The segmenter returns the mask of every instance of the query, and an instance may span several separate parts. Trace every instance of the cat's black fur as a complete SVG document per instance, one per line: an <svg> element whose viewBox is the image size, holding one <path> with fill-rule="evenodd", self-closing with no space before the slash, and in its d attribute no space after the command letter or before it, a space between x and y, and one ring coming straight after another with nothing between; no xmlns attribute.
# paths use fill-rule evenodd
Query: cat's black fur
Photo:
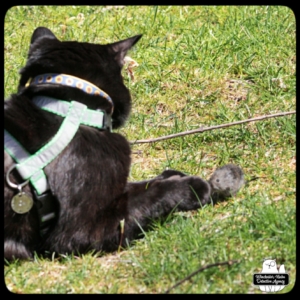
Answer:
<svg viewBox="0 0 300 300"><path fill-rule="evenodd" d="M128 142L122 135L81 125L74 138L61 154L44 168L52 192L59 202L59 217L45 236L40 237L37 210L35 206L26 214L16 214L11 207L11 199L18 192L9 187L5 180L6 171L14 162L8 154L4 151L4 206L5 228L4 232L5 260L33 258L33 252L82 253L91 250L115 251L120 244L120 220L125 219L125 228L122 246L138 237L141 232L140 228L147 229L152 220L166 216L174 210L184 211L197 209L210 201L211 186L204 180L195 176L187 176L179 171L167 170L152 180L134 183L127 182L130 166L130 147ZM113 129L123 125L130 112L131 104L130 93L123 83L121 72L124 58L128 50L140 39L140 35L118 42L106 45L74 42L60 42L48 28L39 27L33 32L27 63L22 70L18 93L13 95L4 103L5 115L5 129L12 135L31 153L35 153L53 137L62 122L62 118L39 108L31 100L34 95L44 95L68 101L74 100L85 104L92 109L103 109L109 112L112 104L100 96L91 96L76 88L57 85L25 86L29 78L46 73L60 73L69 74L91 82L106 92L112 99L115 105L113 115ZM23 181L14 169L10 180L19 183ZM28 184L23 190L33 197L32 187Z"/></svg>

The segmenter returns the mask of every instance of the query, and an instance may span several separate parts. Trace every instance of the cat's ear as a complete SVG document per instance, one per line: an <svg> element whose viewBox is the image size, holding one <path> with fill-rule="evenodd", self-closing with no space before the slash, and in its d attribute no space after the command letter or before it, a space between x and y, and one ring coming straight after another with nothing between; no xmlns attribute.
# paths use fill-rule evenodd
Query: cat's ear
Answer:
<svg viewBox="0 0 300 300"><path fill-rule="evenodd" d="M57 40L56 36L52 33L52 31L45 27L39 27L35 29L31 38L31 45L37 40L41 38L48 38L55 39Z"/></svg>
<svg viewBox="0 0 300 300"><path fill-rule="evenodd" d="M124 59L129 49L133 47L138 41L142 36L143 35L137 35L130 38L120 41L108 45L109 47L109 51L110 51L121 68L123 67L124 63Z"/></svg>

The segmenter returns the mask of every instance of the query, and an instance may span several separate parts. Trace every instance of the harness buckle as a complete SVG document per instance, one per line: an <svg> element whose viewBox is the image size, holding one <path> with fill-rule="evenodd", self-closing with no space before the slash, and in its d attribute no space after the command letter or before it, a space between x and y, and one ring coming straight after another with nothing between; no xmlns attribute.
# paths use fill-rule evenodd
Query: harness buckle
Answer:
<svg viewBox="0 0 300 300"><path fill-rule="evenodd" d="M103 114L103 129L105 130L109 130L107 131L112 132L112 121L111 114L108 114L105 110L99 109L97 109L97 111L101 111Z"/></svg>
<svg viewBox="0 0 300 300"><path fill-rule="evenodd" d="M58 214L59 208L58 202L56 198L50 191L47 191L39 196L35 189L34 191L35 201L38 212L39 217L40 229L42 235L46 233L52 223L53 219L57 219L56 218Z"/></svg>

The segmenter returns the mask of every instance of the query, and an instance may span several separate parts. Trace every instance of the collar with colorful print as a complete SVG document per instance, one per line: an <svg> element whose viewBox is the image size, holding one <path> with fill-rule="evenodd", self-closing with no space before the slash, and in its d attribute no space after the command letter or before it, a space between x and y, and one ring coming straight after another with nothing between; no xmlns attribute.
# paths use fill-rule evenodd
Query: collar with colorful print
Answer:
<svg viewBox="0 0 300 300"><path fill-rule="evenodd" d="M82 90L88 94L95 95L99 95L104 98L106 99L113 104L113 102L109 95L95 85L87 81L77 77L70 75L64 74L49 73L45 74L39 75L30 80L29 78L28 84L27 82L26 87L33 85L46 84L44 83L51 84L58 84L72 87L77 88Z"/></svg>

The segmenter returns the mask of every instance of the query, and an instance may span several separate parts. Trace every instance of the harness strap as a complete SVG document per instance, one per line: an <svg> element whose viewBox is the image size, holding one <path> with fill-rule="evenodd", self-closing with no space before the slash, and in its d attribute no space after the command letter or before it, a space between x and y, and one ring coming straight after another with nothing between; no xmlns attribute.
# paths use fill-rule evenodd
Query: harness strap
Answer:
<svg viewBox="0 0 300 300"><path fill-rule="evenodd" d="M33 177L32 176L44 168L48 164L56 157L60 154L63 149L67 146L74 136L77 131L80 124L82 116L88 107L78 102L72 101L67 114L63 121L61 126L55 136L51 140L51 141L44 146L33 155L17 165L17 169L24 180L29 179L32 181Z"/></svg>
<svg viewBox="0 0 300 300"><path fill-rule="evenodd" d="M15 137L11 136L9 132L7 132L4 128L4 148L7 152L14 160L18 162L18 163L23 161L29 157L31 155L13 138Z"/></svg>
<svg viewBox="0 0 300 300"><path fill-rule="evenodd" d="M58 131L51 141L44 146L32 156L5 130L4 133L5 150L17 161L16 168L23 179L25 180L29 179L35 190L35 196L39 215L40 227L40 231L42 235L47 231L56 213L56 203L50 191L47 179L43 169L47 165L65 149L76 133L81 123L83 114L84 115L88 107L80 103L72 101L64 119ZM101 111L101 117L103 114Z"/></svg>
<svg viewBox="0 0 300 300"><path fill-rule="evenodd" d="M4 131L4 148L7 153L18 163L22 163L23 162L30 157L30 154L15 140L13 136L11 136L5 129ZM49 187L47 179L45 174L43 170L38 170L30 179L31 183L34 187L37 192L38 196L46 191L49 190Z"/></svg>
<svg viewBox="0 0 300 300"><path fill-rule="evenodd" d="M34 154L30 155L6 130L4 131L5 139L5 149L14 159L17 163L16 168L23 179L25 180L29 179L31 183L34 187L38 195L40 195L50 189L43 168L52 161L55 157L59 155L64 148L68 145L76 133L80 125L83 124L101 129L111 128L111 117L107 115L105 111L96 111L88 109L85 105L75 101L68 102L45 96L37 96L32 99L35 104L43 109L61 116L65 118L64 119L57 133L50 141Z"/></svg>
<svg viewBox="0 0 300 300"><path fill-rule="evenodd" d="M57 203L52 194L50 190L46 176L43 170L40 170L31 177L31 182L34 187L34 191L38 214L39 218L40 228L40 234L43 235L46 233L52 221L56 217L57 207ZM4 149L17 163L21 163L30 157L30 154L4 129Z"/></svg>
<svg viewBox="0 0 300 300"><path fill-rule="evenodd" d="M43 96L35 96L32 100L36 105L45 110L58 115L62 117L66 117L68 113L71 103L67 101L59 100L51 97ZM81 123L85 125L95 127L101 129L109 129L111 132L111 118L104 110L98 111L92 110L87 108L81 118Z"/></svg>

